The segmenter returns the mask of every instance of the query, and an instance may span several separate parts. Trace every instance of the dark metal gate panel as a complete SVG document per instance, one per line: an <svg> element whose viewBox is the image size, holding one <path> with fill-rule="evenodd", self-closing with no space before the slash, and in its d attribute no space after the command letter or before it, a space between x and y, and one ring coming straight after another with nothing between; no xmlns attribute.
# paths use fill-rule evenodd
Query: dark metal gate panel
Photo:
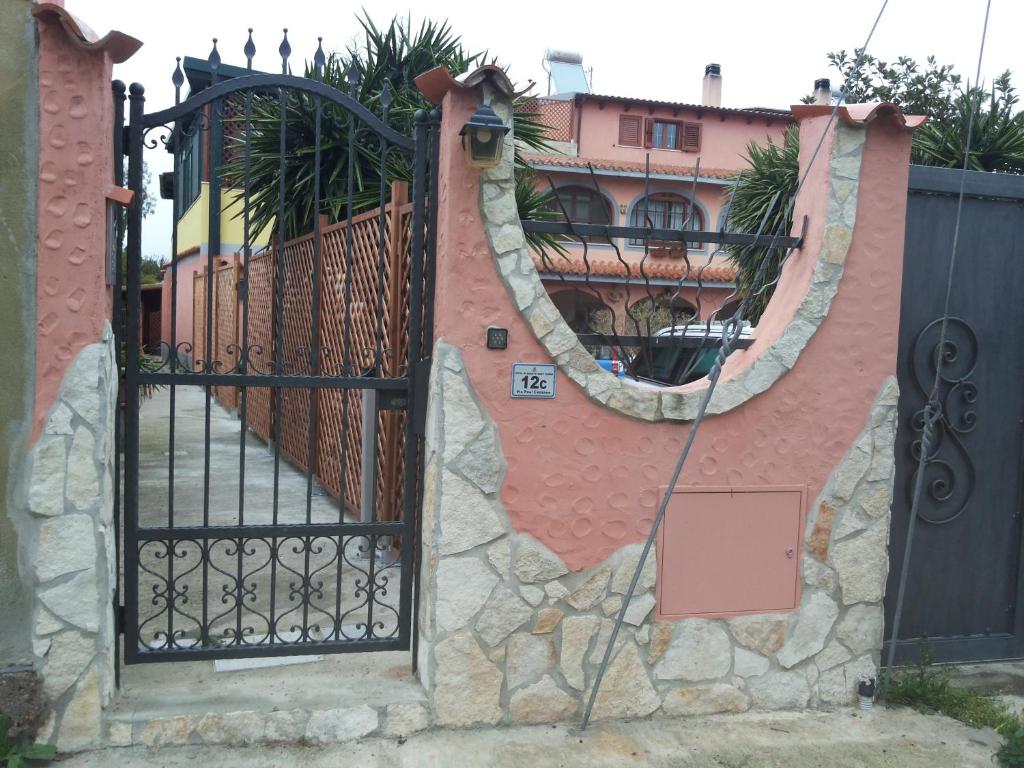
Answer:
<svg viewBox="0 0 1024 768"><path fill-rule="evenodd" d="M964 661L1024 656L1024 613L1021 609L1022 475L1024 456L1024 211L1024 177L968 172L960 228L960 250L954 274L940 393L943 417L928 465L909 573L897 662L915 659L923 637L935 661ZM886 603L886 625L891 628L922 435L922 410L933 381L961 171L912 166L909 187L898 365L900 395L889 575Z"/></svg>
<svg viewBox="0 0 1024 768"><path fill-rule="evenodd" d="M124 656L127 663L222 657L243 657L409 648L413 635L421 431L430 339L423 312L428 309L436 196L429 194L437 164L428 165L438 120L417 112L414 138L399 134L350 96L312 78L255 73L251 69L217 83L218 55L211 55L211 86L169 109L146 115L142 86L131 85L126 143L129 188L143 194L143 150L173 143L199 130L209 174L209 212L204 277L179 272L176 258L166 273L172 291L170 332L159 361L125 354L123 608ZM286 151L321 158L321 118L348 123L350 158L355 142L352 126L361 126L359 151L379 154L380 188L372 191L373 204L349 210L335 226L314 214L309 242L291 252L281 236L260 253L253 243L248 213L253 109L280 109L280 124L287 137L287 112L313 104L318 128L305 144L288 143ZM379 516L376 502L357 509L346 500L345 462L362 461L373 483L382 450L399 456L398 508ZM216 260L221 254L220 169L229 151L246 160L237 216L244 221L244 241L229 275ZM122 329L125 350L138 350L143 217L137 205L127 215L127 309ZM199 400L201 392L204 460L200 476L175 475L176 425L197 415L179 413L184 399ZM169 428L163 463L140 451L140 392L167 391ZM313 511L313 499L331 485L316 477L322 432L330 435L339 489L336 516ZM246 495L246 476L253 473L251 443L260 437L272 456L273 481L258 499ZM195 339L177 337L178 291L197 286ZM211 419L228 418L220 403L236 409L238 446L226 452L211 435ZM237 503L213 502L219 462L231 464L238 481ZM304 502L284 502L282 477L290 460L305 479ZM140 496L140 476L153 471L166 472L166 497ZM352 440L350 432L378 419L391 428L389 439ZM388 200L403 172L412 178L411 202ZM282 434L283 424L297 414L304 422L301 441ZM322 232L331 227L348 231L335 239L329 267ZM359 216L376 230L354 245L351 233ZM384 297L402 297L401 311L384 318ZM408 247L408 263L397 265L387 243ZM284 153L279 153L281 204L287 191ZM360 321L372 338L357 340L353 327ZM333 349L324 344L327 325L339 340ZM175 150L175 181L181 180L180 154ZM348 165L348 200L353 199L353 173ZM351 456L353 444L375 455ZM312 211L323 210L319 185ZM259 422L254 412L258 405L270 409ZM172 252L179 252L175 225ZM176 92L184 81L177 70Z"/></svg>

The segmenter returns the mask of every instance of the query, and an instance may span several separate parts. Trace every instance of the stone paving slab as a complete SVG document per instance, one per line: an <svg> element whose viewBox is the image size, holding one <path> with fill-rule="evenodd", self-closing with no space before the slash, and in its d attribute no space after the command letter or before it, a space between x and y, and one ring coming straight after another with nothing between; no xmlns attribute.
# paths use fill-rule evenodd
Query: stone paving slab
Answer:
<svg viewBox="0 0 1024 768"><path fill-rule="evenodd" d="M371 738L345 744L266 747L226 747L191 745L150 749L138 747L82 753L60 763L67 768L120 768L130 766L159 766L173 768L197 765L272 768L280 766L335 767L341 765L412 768L511 768L518 765L533 768L616 768L638 766L670 768L883 768L991 768L997 738L993 732L971 729L947 718L921 715L909 710L878 710L865 716L852 712L743 715L667 721L611 722L597 724L583 734L564 726L529 726L457 731L426 731L404 739Z"/></svg>

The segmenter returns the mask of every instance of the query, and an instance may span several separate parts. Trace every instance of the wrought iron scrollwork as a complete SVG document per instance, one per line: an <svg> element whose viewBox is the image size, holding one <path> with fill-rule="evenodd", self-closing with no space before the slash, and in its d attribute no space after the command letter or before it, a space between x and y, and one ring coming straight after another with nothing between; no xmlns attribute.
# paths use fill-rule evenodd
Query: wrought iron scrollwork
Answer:
<svg viewBox="0 0 1024 768"><path fill-rule="evenodd" d="M144 541L139 546L140 573L148 598L140 607L138 631L140 646L144 651L181 651L217 648L317 644L356 641L384 641L396 638L401 624L398 585L402 567L391 551L391 536L362 536L301 535L276 538L242 536Z"/></svg>
<svg viewBox="0 0 1024 768"><path fill-rule="evenodd" d="M926 325L916 337L911 352L912 381L925 402L911 417L910 426L920 436L909 445L915 468L924 449L927 408L930 400L937 413L934 419L925 464L925 486L929 503L917 511L920 520L935 525L949 524L965 513L975 490L976 471L963 437L973 431L977 423L977 386L971 381L979 356L979 343L976 334L967 322L957 317L946 318L945 337L941 339L943 319L939 318ZM911 498L917 474L916 468L906 482L907 499ZM934 398L932 392L940 356L943 365Z"/></svg>

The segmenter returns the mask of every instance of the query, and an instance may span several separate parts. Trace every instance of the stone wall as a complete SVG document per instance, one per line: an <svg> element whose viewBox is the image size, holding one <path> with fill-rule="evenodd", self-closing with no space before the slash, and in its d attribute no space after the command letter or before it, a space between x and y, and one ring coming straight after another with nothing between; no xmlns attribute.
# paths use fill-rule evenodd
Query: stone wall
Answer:
<svg viewBox="0 0 1024 768"><path fill-rule="evenodd" d="M498 494L506 469L497 429L474 393L459 351L442 340L436 345L428 411L421 616L421 673L436 725L459 727L506 722L540 723L575 719L585 702L641 550L639 543L623 547L596 567L572 573L557 555L531 536L513 531ZM893 466L892 449L897 388L891 377L876 398L861 436L832 475L806 526L802 604L797 612L714 620L656 621L654 590L657 568L653 555L645 565L594 709L594 718L633 718L656 714L675 716L852 704L858 679L876 676L882 629L882 599L888 563L886 550Z"/></svg>
<svg viewBox="0 0 1024 768"><path fill-rule="evenodd" d="M61 382L58 398L48 414L40 438L29 455L29 478L25 492L26 513L21 522L22 559L35 596L32 624L32 643L50 717L38 739L55 743L61 751L73 751L101 743L101 713L114 691L114 650L113 595L116 583L115 531L113 517L113 477L114 425L117 412L118 375L113 337L108 324L102 341L88 345L79 352Z"/></svg>

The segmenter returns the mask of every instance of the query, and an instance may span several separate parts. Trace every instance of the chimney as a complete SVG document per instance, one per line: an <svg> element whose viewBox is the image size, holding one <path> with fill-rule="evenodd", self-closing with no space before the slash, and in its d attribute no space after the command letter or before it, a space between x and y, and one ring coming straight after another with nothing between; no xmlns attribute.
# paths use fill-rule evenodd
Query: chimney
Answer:
<svg viewBox="0 0 1024 768"><path fill-rule="evenodd" d="M814 104L821 105L832 105L832 96L829 78L821 78L814 81L814 90L813 94Z"/></svg>
<svg viewBox="0 0 1024 768"><path fill-rule="evenodd" d="M721 69L720 64L715 63L711 63L705 66L705 74L703 80L702 103L705 106L716 107L721 107L722 82Z"/></svg>

